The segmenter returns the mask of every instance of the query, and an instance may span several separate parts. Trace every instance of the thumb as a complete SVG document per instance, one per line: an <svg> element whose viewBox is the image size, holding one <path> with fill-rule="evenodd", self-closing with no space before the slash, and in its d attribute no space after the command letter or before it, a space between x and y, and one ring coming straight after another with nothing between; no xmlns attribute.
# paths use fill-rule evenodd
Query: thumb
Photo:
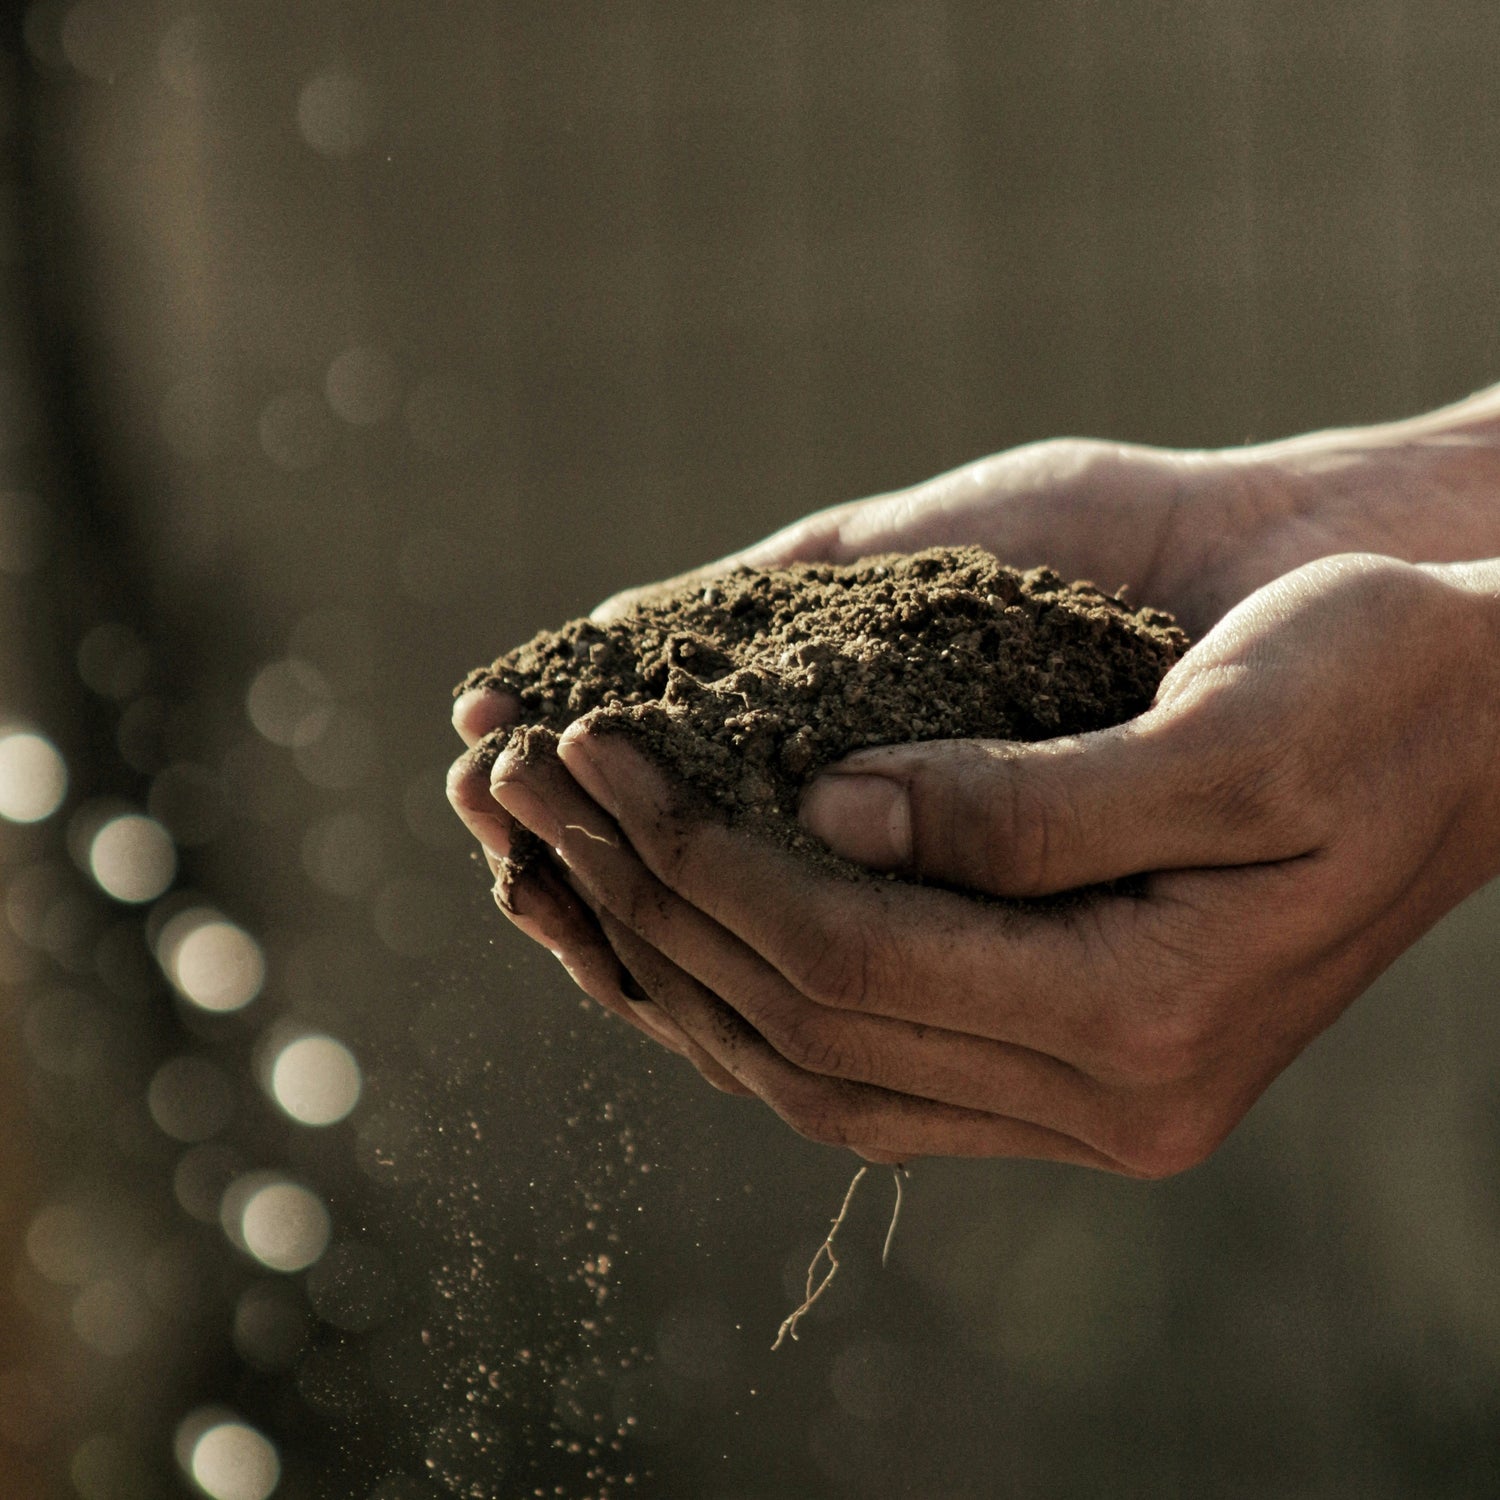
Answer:
<svg viewBox="0 0 1500 1500"><path fill-rule="evenodd" d="M803 796L799 815L804 826L842 856L875 869L904 873L996 895L1034 897L1150 871L1255 863L1301 853L1293 811L1279 804L1279 779L1255 751L1236 759L1234 742L1186 731L1169 711L1154 709L1125 726L1032 744L976 740L937 741L859 751L817 776Z"/></svg>

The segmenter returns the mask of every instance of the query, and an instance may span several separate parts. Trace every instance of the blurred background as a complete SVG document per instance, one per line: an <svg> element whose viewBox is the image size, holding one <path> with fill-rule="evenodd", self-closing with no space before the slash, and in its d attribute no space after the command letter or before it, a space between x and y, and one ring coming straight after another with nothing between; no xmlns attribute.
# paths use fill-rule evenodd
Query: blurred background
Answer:
<svg viewBox="0 0 1500 1500"><path fill-rule="evenodd" d="M0 976L7 1033L0 1093L0 1492L49 1500L660 1496L668 1499L1469 1496L1500 1493L1500 1020L1494 1012L1498 894L1483 891L1430 935L1284 1077L1207 1167L1154 1186L1035 1164L920 1162L887 1271L878 1269L890 1184L875 1176L844 1229L842 1274L789 1349L768 1350L848 1181L852 1159L808 1144L581 1003L556 965L509 931L443 798L449 688L469 668L627 584L676 572L814 509L1050 434L1213 446L1412 414L1500 379L1500 9L1490 0L662 0L260 0L46 0L7 8L0 75Z"/></svg>

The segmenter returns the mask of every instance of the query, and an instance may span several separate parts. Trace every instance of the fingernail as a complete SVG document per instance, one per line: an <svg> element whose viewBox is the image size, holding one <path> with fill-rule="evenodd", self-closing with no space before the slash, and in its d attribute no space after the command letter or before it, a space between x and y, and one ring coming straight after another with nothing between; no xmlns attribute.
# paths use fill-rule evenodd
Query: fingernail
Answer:
<svg viewBox="0 0 1500 1500"><path fill-rule="evenodd" d="M891 778L865 774L834 774L817 777L803 796L799 816L803 825L839 854L858 863L881 869L894 869L909 865L912 853L912 831L909 795L904 784Z"/></svg>
<svg viewBox="0 0 1500 1500"><path fill-rule="evenodd" d="M511 842L510 830L506 822L492 815L470 810L459 815L465 825L478 841L487 860L503 859L509 855Z"/></svg>
<svg viewBox="0 0 1500 1500"><path fill-rule="evenodd" d="M455 730L466 744L473 745L482 735L483 731L476 733L475 728L470 721L476 707L484 701L487 696L486 690L475 688L460 694L452 705L452 720Z"/></svg>
<svg viewBox="0 0 1500 1500"><path fill-rule="evenodd" d="M558 747L558 754L570 774L597 804L613 817L619 818L618 804L612 786L601 768L593 747L585 731L564 731Z"/></svg>
<svg viewBox="0 0 1500 1500"><path fill-rule="evenodd" d="M519 781L503 780L492 781L491 794L513 817L551 848L560 842L562 830L560 821L538 795Z"/></svg>
<svg viewBox="0 0 1500 1500"><path fill-rule="evenodd" d="M464 757L449 771L446 788L447 799L459 819L487 853L502 858L509 854L510 834L507 820L474 804L481 799L488 804L490 797L487 784L482 781L468 757Z"/></svg>

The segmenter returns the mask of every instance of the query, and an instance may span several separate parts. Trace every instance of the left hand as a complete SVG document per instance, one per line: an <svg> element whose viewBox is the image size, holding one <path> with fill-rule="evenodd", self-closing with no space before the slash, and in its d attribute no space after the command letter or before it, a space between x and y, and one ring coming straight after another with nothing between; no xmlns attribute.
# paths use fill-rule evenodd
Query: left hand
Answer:
<svg viewBox="0 0 1500 1500"><path fill-rule="evenodd" d="M1061 911L1002 906L929 885L829 876L775 845L688 810L666 777L619 736L571 727L554 762L527 768L504 756L494 767L493 797L557 851L613 953L700 1057L762 1098L800 1132L888 1162L925 1154L1039 1156L1155 1178L1192 1166L1212 1151L1281 1069L1429 925L1500 866L1500 791L1489 768L1499 696L1492 602L1454 570L1348 555L1310 564L1254 593L1181 660L1145 715L1113 730L1030 745L947 741L861 752L813 787L803 817L841 851L870 864L998 895L1027 897L1143 875L1144 894L1100 893Z"/></svg>

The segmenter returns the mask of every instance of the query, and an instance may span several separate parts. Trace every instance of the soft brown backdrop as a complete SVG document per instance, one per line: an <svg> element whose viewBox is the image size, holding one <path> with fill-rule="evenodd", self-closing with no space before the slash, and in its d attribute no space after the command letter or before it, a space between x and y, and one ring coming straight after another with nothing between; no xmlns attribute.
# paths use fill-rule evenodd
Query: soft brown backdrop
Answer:
<svg viewBox="0 0 1500 1500"><path fill-rule="evenodd" d="M245 1078L245 1103L225 1141L250 1165L288 1161L331 1202L348 1295L315 1283L306 1335L247 1373L229 1333L252 1271L209 1224L192 1243L213 1286L191 1324L153 1323L149 1423L122 1396L145 1353L108 1361L63 1424L60 1453L104 1431L155 1465L182 1410L223 1399L282 1445L285 1495L627 1493L669 1497L1471 1496L1500 1489L1500 1260L1494 892L1483 892L1414 951L1281 1081L1208 1167L1156 1187L1009 1163L919 1165L889 1272L878 1272L883 1183L850 1224L845 1271L795 1349L767 1349L851 1165L723 1098L576 1002L560 972L507 932L441 802L448 686L469 667L622 586L697 563L817 506L910 482L988 451L1061 432L1210 446L1409 414L1500 378L1500 9L1490 0L831 0L827 3L275 0L253 5L84 0L31 7L20 59L49 210L28 260L79 339L70 393L123 541L109 553L129 604L81 606L77 629L123 612L154 653L155 748L122 739L141 799L168 766L191 766L209 818L183 834L186 873L265 943L268 991L235 1022L191 1038ZM330 1029L357 1050L367 1089L353 1120L317 1136L279 1121L253 1085L256 1048L286 1020ZM255 674L286 658L315 666L320 732L293 748L269 743L245 714ZM107 739L133 707L54 684ZM69 1156L66 1171L110 1175L107 1129ZM152 1200L156 1236L182 1234L169 1185ZM125 1459L84 1500L133 1494ZM302 1278L271 1280L300 1318Z"/></svg>

